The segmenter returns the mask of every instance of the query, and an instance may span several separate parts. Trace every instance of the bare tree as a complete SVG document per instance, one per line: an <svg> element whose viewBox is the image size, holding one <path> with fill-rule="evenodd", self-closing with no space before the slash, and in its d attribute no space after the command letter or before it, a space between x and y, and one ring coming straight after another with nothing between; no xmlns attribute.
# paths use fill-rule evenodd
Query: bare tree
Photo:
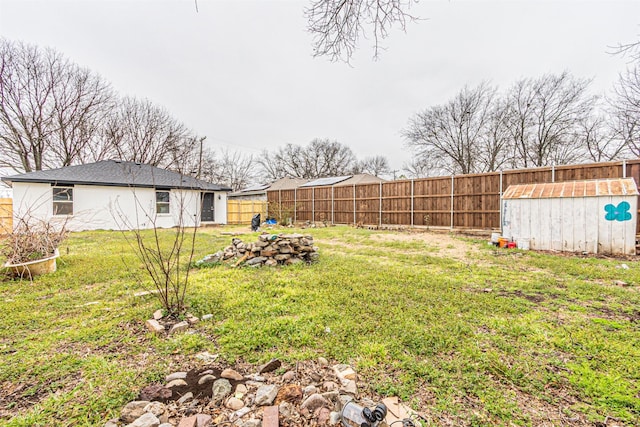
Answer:
<svg viewBox="0 0 640 427"><path fill-rule="evenodd" d="M640 156L640 65L636 65L620 75L619 80L614 89L614 98L610 101L611 105L614 127L618 135L624 142L628 150L636 156Z"/></svg>
<svg viewBox="0 0 640 427"><path fill-rule="evenodd" d="M367 157L364 160L358 161L356 166L354 170L355 173L366 173L371 175L378 176L389 174L391 171L388 160L386 157L379 155L375 156Z"/></svg>
<svg viewBox="0 0 640 427"><path fill-rule="evenodd" d="M325 139L314 139L306 146L287 144L273 152L264 151L258 161L262 168L265 180L275 180L285 177L294 177L311 179L324 177L346 175L351 174L357 160L350 148L338 142Z"/></svg>
<svg viewBox="0 0 640 427"><path fill-rule="evenodd" d="M404 31L408 22L416 19L407 12L413 3L417 3L417 0L312 0L310 6L305 9L305 15L308 21L308 30L313 36L314 56L327 56L333 60L343 60L348 62L353 54L361 37L368 37L369 33L366 27L370 27L370 34L373 40L374 58L379 54L381 40L387 37L391 28L396 25Z"/></svg>
<svg viewBox="0 0 640 427"><path fill-rule="evenodd" d="M403 132L408 146L414 150L417 156L422 159L433 158L435 162L444 167L451 173L460 173L464 174L483 171L487 164L495 164L495 161L481 161L482 153L495 156L486 144L488 137L487 129L492 117L492 104L497 90L486 83L482 83L477 88L470 88L466 86L450 101L444 105L431 107L417 114L409 120L409 125Z"/></svg>
<svg viewBox="0 0 640 427"><path fill-rule="evenodd" d="M112 93L110 87L98 76L72 63L56 51L0 38L0 166L11 168L18 172L28 172L45 168L58 167L81 161L88 150L88 146L94 141L102 119L111 102Z"/></svg>
<svg viewBox="0 0 640 427"><path fill-rule="evenodd" d="M408 178L426 178L434 176L441 176L446 174L448 170L452 169L448 166L443 166L440 159L433 157L424 156L422 157L413 157L411 161L403 164L403 170Z"/></svg>
<svg viewBox="0 0 640 427"><path fill-rule="evenodd" d="M223 150L219 158L210 152L205 155L203 163L202 175L202 179L228 186L237 191L244 188L257 178L256 173L255 162L252 155L245 155L237 151L231 152L227 150Z"/></svg>
<svg viewBox="0 0 640 427"><path fill-rule="evenodd" d="M620 137L620 133L615 129L615 125L612 125L610 117L603 114L597 114L581 119L576 125L577 128L575 137L579 144L583 144L587 160L595 162L603 162L616 160L625 156L629 152L624 140Z"/></svg>
<svg viewBox="0 0 640 427"><path fill-rule="evenodd" d="M511 136L508 126L509 109L504 100L496 96L491 107L486 125L486 133L481 145L479 154L480 170L484 172L490 172L497 171L504 168L513 166L514 160L513 142Z"/></svg>
<svg viewBox="0 0 640 427"><path fill-rule="evenodd" d="M111 157L116 157L122 160L143 163L175 170L182 173L189 173L197 167L200 138L195 136L181 123L171 116L167 110L148 101L130 97L125 97L118 102L118 107L109 118L105 126L104 135L107 145L107 151L111 151ZM175 165L182 165L178 169Z"/></svg>
<svg viewBox="0 0 640 427"><path fill-rule="evenodd" d="M535 167L556 164L565 164L581 160L584 153L582 145L574 137L577 123L589 115L596 98L587 94L590 80L575 78L566 71L560 75L548 74L536 79L529 78L518 81L507 93L506 98L509 110L508 127L512 136L517 162L514 166Z"/></svg>

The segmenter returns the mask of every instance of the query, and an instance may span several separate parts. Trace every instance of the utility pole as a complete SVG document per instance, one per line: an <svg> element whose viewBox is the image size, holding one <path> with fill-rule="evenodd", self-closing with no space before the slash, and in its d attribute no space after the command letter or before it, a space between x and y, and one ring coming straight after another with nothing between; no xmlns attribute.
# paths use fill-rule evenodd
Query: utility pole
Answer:
<svg viewBox="0 0 640 427"><path fill-rule="evenodd" d="M198 171L197 175L197 179L200 179L202 166L203 158L203 143L206 138L206 136L200 138L199 159Z"/></svg>

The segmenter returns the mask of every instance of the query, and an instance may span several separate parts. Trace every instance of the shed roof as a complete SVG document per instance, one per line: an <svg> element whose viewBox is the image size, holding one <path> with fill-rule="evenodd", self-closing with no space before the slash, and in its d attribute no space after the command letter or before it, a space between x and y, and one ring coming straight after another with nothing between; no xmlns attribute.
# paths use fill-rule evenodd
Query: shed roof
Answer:
<svg viewBox="0 0 640 427"><path fill-rule="evenodd" d="M6 182L49 183L57 185L83 184L90 185L139 187L189 189L216 191L231 191L231 188L203 181L190 176L145 164L113 160L106 160L88 164L69 166L56 169L38 171L4 177L1 179Z"/></svg>
<svg viewBox="0 0 640 427"><path fill-rule="evenodd" d="M347 180L339 182L334 186L341 186L359 184L376 184L381 182L385 182L385 180L373 175L367 174L358 174L353 176Z"/></svg>
<svg viewBox="0 0 640 427"><path fill-rule="evenodd" d="M273 183L269 186L268 191L281 190L291 190L299 187L309 181L308 179L300 178L281 178Z"/></svg>
<svg viewBox="0 0 640 427"><path fill-rule="evenodd" d="M639 195L637 186L633 178L618 178L612 179L572 181L553 183L521 184L517 185L510 185L503 195L503 199L535 199L558 198L592 197L611 196L618 196Z"/></svg>

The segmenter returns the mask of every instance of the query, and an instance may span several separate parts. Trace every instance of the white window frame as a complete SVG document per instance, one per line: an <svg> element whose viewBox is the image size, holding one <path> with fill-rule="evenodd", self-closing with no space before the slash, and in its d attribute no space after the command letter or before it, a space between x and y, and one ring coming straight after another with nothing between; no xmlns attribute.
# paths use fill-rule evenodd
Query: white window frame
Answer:
<svg viewBox="0 0 640 427"><path fill-rule="evenodd" d="M52 186L52 207L54 216L72 216L74 211L73 186ZM68 196L67 200L56 200L56 190L61 190L68 191ZM57 213L56 207L61 205L70 205L71 209L70 213Z"/></svg>
<svg viewBox="0 0 640 427"><path fill-rule="evenodd" d="M171 194L170 190L157 190L155 191L156 203L156 214L159 215L170 215L171 213ZM167 201L159 201L157 196L161 193L166 193L168 196ZM161 212L159 208L160 206L164 206L168 207L166 212Z"/></svg>

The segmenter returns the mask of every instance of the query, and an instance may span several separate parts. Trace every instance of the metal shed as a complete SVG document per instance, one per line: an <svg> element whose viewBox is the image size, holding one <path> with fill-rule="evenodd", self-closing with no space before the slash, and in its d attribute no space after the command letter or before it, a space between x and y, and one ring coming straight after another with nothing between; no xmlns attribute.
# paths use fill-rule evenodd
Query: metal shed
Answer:
<svg viewBox="0 0 640 427"><path fill-rule="evenodd" d="M510 185L503 195L501 217L502 235L516 242L520 248L528 245L531 249L614 254L636 254L636 219L639 190L633 178L629 178L581 181L572 181L556 183Z"/></svg>

